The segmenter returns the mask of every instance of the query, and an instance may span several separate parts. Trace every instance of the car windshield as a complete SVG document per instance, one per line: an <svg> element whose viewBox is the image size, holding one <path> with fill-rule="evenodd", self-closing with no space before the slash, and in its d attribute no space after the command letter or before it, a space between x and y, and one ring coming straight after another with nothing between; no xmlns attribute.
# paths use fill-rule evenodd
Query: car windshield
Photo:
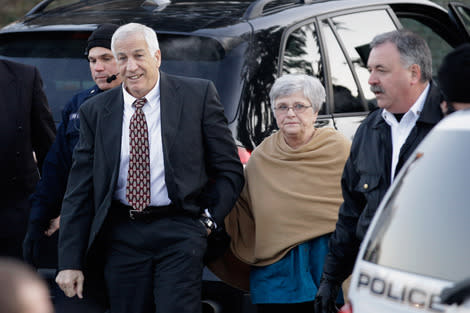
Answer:
<svg viewBox="0 0 470 313"><path fill-rule="evenodd" d="M470 145L463 144L470 141L470 131L455 130L440 130L427 138L417 150L415 159L395 186L393 193L387 201L367 244L364 260L380 265L421 275L452 281L458 281L470 276L470 251L465 244L470 235L470 195L469 188L470 166Z"/></svg>
<svg viewBox="0 0 470 313"><path fill-rule="evenodd" d="M34 65L39 69L44 85L44 89L56 122L60 121L62 108L70 100L73 95L79 91L93 86L94 82L91 77L87 60L84 54L88 33L82 32L46 32L40 33L4 34L0 37L0 57L22 63ZM168 73L208 79L213 81L220 95L228 119L233 120L235 116L239 99L234 99L234 95L241 93L233 88L240 88L241 70L243 58L238 55L244 52L245 46L242 42L227 53L217 41L213 39L193 36L159 34L160 48L162 52L162 61L161 70Z"/></svg>

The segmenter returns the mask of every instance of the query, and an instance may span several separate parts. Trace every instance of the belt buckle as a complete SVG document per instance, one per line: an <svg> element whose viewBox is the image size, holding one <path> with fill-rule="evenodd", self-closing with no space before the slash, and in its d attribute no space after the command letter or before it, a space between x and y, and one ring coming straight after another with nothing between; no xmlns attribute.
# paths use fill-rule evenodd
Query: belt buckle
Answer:
<svg viewBox="0 0 470 313"><path fill-rule="evenodd" d="M134 210L129 210L129 216L131 220L135 220L137 218L135 217L137 216L133 215L142 211L136 210L132 209Z"/></svg>

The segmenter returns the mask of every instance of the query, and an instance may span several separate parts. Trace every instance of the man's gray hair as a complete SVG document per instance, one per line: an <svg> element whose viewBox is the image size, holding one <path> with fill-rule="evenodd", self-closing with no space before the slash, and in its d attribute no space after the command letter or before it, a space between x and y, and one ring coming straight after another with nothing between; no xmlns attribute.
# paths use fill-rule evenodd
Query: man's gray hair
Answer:
<svg viewBox="0 0 470 313"><path fill-rule="evenodd" d="M274 113L276 99L280 97L289 96L299 91L302 91L307 100L311 103L314 113L318 112L321 108L326 96L325 90L319 79L315 77L302 74L285 74L276 80L271 89L269 95L272 109Z"/></svg>
<svg viewBox="0 0 470 313"><path fill-rule="evenodd" d="M117 57L115 49L115 45L116 41L124 38L132 34L141 33L144 35L144 38L147 43L150 52L153 56L159 48L159 44L156 33L153 29L142 24L136 23L130 23L122 26L117 29L114 33L112 37L111 44L111 49L114 55Z"/></svg>
<svg viewBox="0 0 470 313"><path fill-rule="evenodd" d="M431 81L432 77L432 55L429 46L423 38L415 33L408 30L403 29L376 35L370 44L371 49L387 42L395 44L400 54L403 66L408 67L416 63L420 67L421 73L421 82Z"/></svg>

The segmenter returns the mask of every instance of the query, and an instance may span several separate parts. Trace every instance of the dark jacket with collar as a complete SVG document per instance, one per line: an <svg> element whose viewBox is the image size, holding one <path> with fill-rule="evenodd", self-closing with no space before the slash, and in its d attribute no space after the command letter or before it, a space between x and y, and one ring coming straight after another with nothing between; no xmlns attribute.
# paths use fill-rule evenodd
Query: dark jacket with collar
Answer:
<svg viewBox="0 0 470 313"><path fill-rule="evenodd" d="M351 274L360 245L381 200L390 186L391 178L392 148L391 129L382 116L383 109L379 109L370 113L368 117L359 126L352 143L350 156L346 163L342 178L342 188L344 201L340 208L339 215L335 230L331 237L329 244L329 249L324 268L324 278L338 282L342 282ZM400 151L399 158L395 174L396 175L421 141L429 132L443 117L440 107L441 95L437 86L431 82L431 87L427 96L421 113Z"/></svg>
<svg viewBox="0 0 470 313"><path fill-rule="evenodd" d="M15 201L32 193L39 178L39 172L46 154L54 139L56 129L47 100L42 88L42 81L38 69L32 66L5 60L0 60L0 158L0 193L3 205L9 205L14 206ZM35 152L37 163L34 158L33 151Z"/></svg>

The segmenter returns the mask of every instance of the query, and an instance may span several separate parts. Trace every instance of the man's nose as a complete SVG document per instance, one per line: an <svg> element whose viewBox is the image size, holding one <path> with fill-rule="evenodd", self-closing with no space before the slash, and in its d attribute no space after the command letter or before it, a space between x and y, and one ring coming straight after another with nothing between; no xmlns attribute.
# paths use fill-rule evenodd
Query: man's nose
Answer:
<svg viewBox="0 0 470 313"><path fill-rule="evenodd" d="M137 69L137 65L136 65L137 63L131 58L129 58L126 65L126 69L129 71L135 71L133 70Z"/></svg>
<svg viewBox="0 0 470 313"><path fill-rule="evenodd" d="M369 85L373 85L378 84L378 80L375 74L373 73L375 72L370 72L369 78L368 81Z"/></svg>
<svg viewBox="0 0 470 313"><path fill-rule="evenodd" d="M104 67L103 62L102 62L98 60L97 60L95 64L94 65L94 70L97 71L103 71L104 69Z"/></svg>

